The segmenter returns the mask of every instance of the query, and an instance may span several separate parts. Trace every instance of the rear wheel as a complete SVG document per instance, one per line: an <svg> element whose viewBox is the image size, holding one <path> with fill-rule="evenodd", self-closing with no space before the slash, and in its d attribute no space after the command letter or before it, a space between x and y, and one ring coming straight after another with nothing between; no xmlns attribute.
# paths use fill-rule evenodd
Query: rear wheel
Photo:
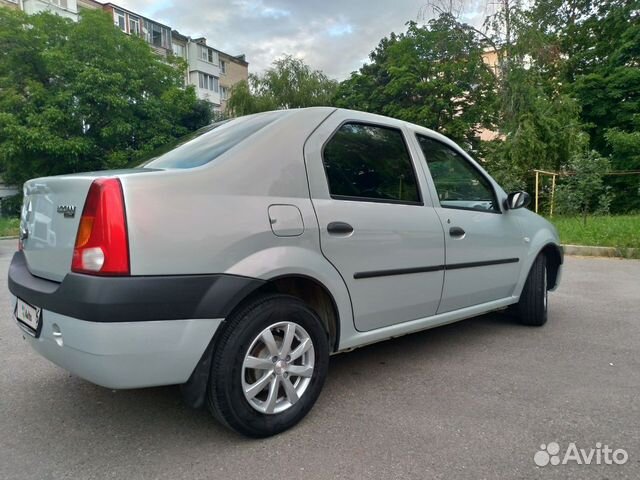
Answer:
<svg viewBox="0 0 640 480"><path fill-rule="evenodd" d="M521 324L532 326L543 326L547 321L548 297L546 262L546 257L541 253L533 263L518 303L515 308L517 316Z"/></svg>
<svg viewBox="0 0 640 480"><path fill-rule="evenodd" d="M264 437L276 434L293 426L307 414L320 394L327 373L329 352L327 335L314 311L298 298L285 295L274 294L259 297L251 301L228 319L228 324L214 350L208 395L208 405L214 416L231 428L247 436Z"/></svg>

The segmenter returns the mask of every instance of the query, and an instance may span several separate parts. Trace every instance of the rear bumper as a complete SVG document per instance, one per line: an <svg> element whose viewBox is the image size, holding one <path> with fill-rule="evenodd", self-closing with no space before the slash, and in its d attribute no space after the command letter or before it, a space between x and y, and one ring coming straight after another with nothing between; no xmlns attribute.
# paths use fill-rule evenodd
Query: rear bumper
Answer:
<svg viewBox="0 0 640 480"><path fill-rule="evenodd" d="M262 280L234 275L222 274L112 277L103 277L72 273L67 274L61 283L43 279L32 275L27 267L26 259L22 252L16 252L10 265L8 283L11 293L35 306L64 315L93 322L127 322L226 317L235 306L252 291L264 284Z"/></svg>
<svg viewBox="0 0 640 480"><path fill-rule="evenodd" d="M17 251L10 266L8 281L14 308L17 297L42 309L40 326L37 333L18 323L25 333L24 337L41 355L73 373L94 383L110 388L135 388L183 383L187 381L224 318L249 293L263 284L261 280L231 275L194 275L138 277L97 277L70 273L59 283L35 277L29 271L23 254Z"/></svg>
<svg viewBox="0 0 640 480"><path fill-rule="evenodd" d="M55 364L82 378L100 386L116 389L138 388L186 383L223 319L166 320L139 322L89 322L43 309L40 331L37 338L21 324L15 322L26 333L22 336L38 353Z"/></svg>

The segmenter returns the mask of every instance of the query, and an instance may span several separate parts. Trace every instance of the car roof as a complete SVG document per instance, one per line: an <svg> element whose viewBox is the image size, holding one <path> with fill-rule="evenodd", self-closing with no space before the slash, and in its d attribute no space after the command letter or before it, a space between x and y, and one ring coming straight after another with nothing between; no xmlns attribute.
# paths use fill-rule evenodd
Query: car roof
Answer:
<svg viewBox="0 0 640 480"><path fill-rule="evenodd" d="M460 149L453 141L444 135L438 132L428 128L406 121L378 114L356 110L334 107L318 106L320 107L307 107L295 109L283 110L299 115L303 115L319 110L325 110L334 114L341 111L346 116L352 115L356 121L369 121L373 123L378 123L399 128L404 127L417 133L431 137L455 148Z"/></svg>

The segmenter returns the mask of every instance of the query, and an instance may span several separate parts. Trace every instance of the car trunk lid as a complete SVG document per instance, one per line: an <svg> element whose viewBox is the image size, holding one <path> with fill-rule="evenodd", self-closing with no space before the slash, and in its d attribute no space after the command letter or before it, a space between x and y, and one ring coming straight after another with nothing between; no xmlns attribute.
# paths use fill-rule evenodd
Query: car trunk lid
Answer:
<svg viewBox="0 0 640 480"><path fill-rule="evenodd" d="M25 182L23 206L21 215L20 234L22 247L31 274L50 280L61 281L70 272L77 233L87 194L93 181L98 178L112 176L123 173L139 173L151 170L138 169L134 170L99 172L40 178Z"/></svg>

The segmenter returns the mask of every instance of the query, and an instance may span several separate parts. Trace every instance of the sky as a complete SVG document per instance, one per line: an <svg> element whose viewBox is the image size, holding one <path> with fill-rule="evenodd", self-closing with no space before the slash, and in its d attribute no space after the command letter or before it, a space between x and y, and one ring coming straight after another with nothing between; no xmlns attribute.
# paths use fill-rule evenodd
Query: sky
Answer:
<svg viewBox="0 0 640 480"><path fill-rule="evenodd" d="M313 68L322 70L331 78L342 80L361 67L381 39L391 33L404 31L407 21L414 20L422 22L433 13L426 0L193 0L111 0L116 4L166 24L183 34L196 38L205 36L209 45L233 55L246 54L250 73L260 73L270 66L274 59L289 54L302 59ZM455 0L466 2L461 20L477 25L481 24L486 12L485 0Z"/></svg>

